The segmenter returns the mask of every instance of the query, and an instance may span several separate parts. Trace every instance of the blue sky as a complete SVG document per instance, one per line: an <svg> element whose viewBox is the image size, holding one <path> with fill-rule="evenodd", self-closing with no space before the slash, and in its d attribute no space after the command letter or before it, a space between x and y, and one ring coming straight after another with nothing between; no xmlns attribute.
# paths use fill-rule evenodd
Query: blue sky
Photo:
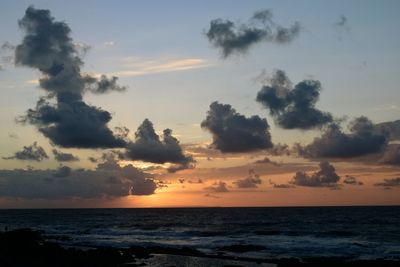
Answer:
<svg viewBox="0 0 400 267"><path fill-rule="evenodd" d="M202 59L211 66L192 70L148 75L140 77L122 77L120 82L130 87L126 95L115 94L92 100L110 107L115 113L114 122L136 126L145 116L153 119L160 128L164 126L179 130L179 124L196 124L201 120L211 101L216 100L231 104L239 111L245 114L268 115L253 99L260 86L252 81L264 68L268 73L278 68L285 70L294 83L310 76L321 81L324 88L318 105L338 116L346 115L351 116L365 115L376 121L396 120L398 112L395 107L400 97L398 87L400 80L398 73L400 40L397 33L400 22L397 17L398 1L336 1L331 3L316 1L209 1L187 3L183 1L148 1L144 2L124 1L117 2L103 1L64 2L60 1L1 1L1 40L17 44L22 35L16 24L27 6L32 5L38 8L48 8L57 19L66 21L72 29L74 41L92 46L85 59L85 70L100 73L110 73L122 70L121 61L125 58L135 58L139 60L172 60L192 58ZM282 46L271 44L258 44L247 55L221 60L217 51L209 45L203 34L212 18L228 18L234 21L245 21L254 11L264 8L272 9L276 21L287 26L296 21L300 21L303 28L301 36L292 43ZM18 76L19 81L34 79L37 75L36 71L10 68L0 73L2 83L13 84ZM19 106L35 100L39 90L26 88L23 92L25 103L20 100L16 89L7 91L7 95L17 97L16 102L3 99L2 106ZM342 14L348 18L348 30L340 29L334 26ZM146 109L149 100L155 108ZM168 109L168 116L163 112Z"/></svg>

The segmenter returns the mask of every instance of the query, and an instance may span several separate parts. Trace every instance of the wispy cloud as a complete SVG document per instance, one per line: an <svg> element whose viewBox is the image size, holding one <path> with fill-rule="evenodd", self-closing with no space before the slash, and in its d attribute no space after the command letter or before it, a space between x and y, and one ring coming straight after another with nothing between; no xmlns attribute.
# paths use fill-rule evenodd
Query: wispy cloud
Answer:
<svg viewBox="0 0 400 267"><path fill-rule="evenodd" d="M115 45L115 42L113 41L107 41L102 44L106 47L111 47Z"/></svg>
<svg viewBox="0 0 400 267"><path fill-rule="evenodd" d="M34 79L26 81L26 83L30 84L37 85L39 84L39 80L37 79Z"/></svg>
<svg viewBox="0 0 400 267"><path fill-rule="evenodd" d="M119 77L129 77L142 76L152 74L182 71L207 67L212 66L213 64L204 59L198 58L191 58L169 59L146 60L139 58L135 58L129 57L123 59L121 65L124 69L119 71L107 73L107 75ZM37 79L34 79L26 81L27 84L38 85L40 81ZM89 72L90 76L97 78L101 77L101 73Z"/></svg>
<svg viewBox="0 0 400 267"><path fill-rule="evenodd" d="M384 111L395 110L399 108L398 105L394 104L387 104L383 105L376 107L373 108L374 111Z"/></svg>
<svg viewBox="0 0 400 267"><path fill-rule="evenodd" d="M123 70L112 73L112 75L123 77L141 76L144 75L169 72L182 71L200 68L211 66L212 64L204 59L198 58L187 58L173 59L151 60L145 60L138 58L125 58L122 65L124 66L125 70Z"/></svg>

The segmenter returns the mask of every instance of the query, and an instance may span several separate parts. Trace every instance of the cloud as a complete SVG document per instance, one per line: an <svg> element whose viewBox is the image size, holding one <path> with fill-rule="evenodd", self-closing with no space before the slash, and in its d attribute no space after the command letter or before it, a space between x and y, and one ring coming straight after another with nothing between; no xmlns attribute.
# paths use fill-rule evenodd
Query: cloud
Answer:
<svg viewBox="0 0 400 267"><path fill-rule="evenodd" d="M118 82L118 77L114 76L110 78L104 75L100 75L100 79L94 78L93 82L90 82L87 88L87 90L96 94L101 94L111 92L113 91L122 92L126 90L126 88L127 87L118 85L117 80Z"/></svg>
<svg viewBox="0 0 400 267"><path fill-rule="evenodd" d="M210 27L206 33L208 40L215 48L219 49L223 57L226 58L234 54L242 54L247 52L252 45L263 42L268 42L278 44L284 44L292 42L299 34L301 29L300 25L297 21L291 26L287 28L279 25L273 21L273 13L269 10L261 10L254 13L247 23L235 23L229 20L215 19L210 22Z"/></svg>
<svg viewBox="0 0 400 267"><path fill-rule="evenodd" d="M87 105L86 103L78 99L74 99L75 95L67 93L58 96L58 102L55 107L43 99L39 100L35 109L29 109L26 113L24 117L19 118L19 122L24 123L28 122L38 127L39 131L56 145L68 148L72 147L81 148L104 148L123 147L126 145L125 141L115 136L111 130L107 127L107 123L111 120L111 114L108 112L96 107Z"/></svg>
<svg viewBox="0 0 400 267"><path fill-rule="evenodd" d="M291 184L279 184L273 183L273 188L280 189L287 189L294 188L295 186Z"/></svg>
<svg viewBox="0 0 400 267"><path fill-rule="evenodd" d="M5 42L1 44L0 49L0 56L1 54L0 61L0 71L4 70L4 65L8 65L13 62L14 57L12 55L15 49L15 46L9 42Z"/></svg>
<svg viewBox="0 0 400 267"><path fill-rule="evenodd" d="M273 184L273 186L274 188L285 189L293 188L295 186L288 184Z"/></svg>
<svg viewBox="0 0 400 267"><path fill-rule="evenodd" d="M396 177L398 178L384 179L384 181L383 182L377 183L376 182L375 186L383 187L387 188L400 187L400 177Z"/></svg>
<svg viewBox="0 0 400 267"><path fill-rule="evenodd" d="M274 118L276 123L281 127L285 129L310 129L322 126L333 121L332 115L327 112L323 112L315 108L316 102L318 101L321 89L321 83L316 80L304 80L292 87L291 83L285 72L282 70L276 70L273 76L270 80L270 85L266 85L258 92L256 100L269 110L270 115Z"/></svg>
<svg viewBox="0 0 400 267"><path fill-rule="evenodd" d="M229 192L228 188L226 183L221 181L217 181L219 182L215 182L212 186L206 187L203 189L205 190L216 193L224 193Z"/></svg>
<svg viewBox="0 0 400 267"><path fill-rule="evenodd" d="M269 158L268 157L264 157L264 158L260 160L257 160L253 163L258 164L270 164L275 166L279 166L279 164L277 162L273 161Z"/></svg>
<svg viewBox="0 0 400 267"><path fill-rule="evenodd" d="M300 186L311 187L324 187L337 188L339 187L338 183L340 178L336 173L334 166L327 162L321 162L319 165L320 170L319 170L314 173L310 175L305 172L297 172L290 183L294 185Z"/></svg>
<svg viewBox="0 0 400 267"><path fill-rule="evenodd" d="M3 159L16 159L20 160L37 161L39 162L45 159L49 158L46 152L42 147L37 145L37 142L34 142L32 145L28 146L24 146L22 150L20 151L15 152L14 156L8 157L3 157Z"/></svg>
<svg viewBox="0 0 400 267"><path fill-rule="evenodd" d="M58 149L53 149L52 152L54 156L55 159L59 162L64 162L79 161L79 158L70 153L64 153L60 151L56 150Z"/></svg>
<svg viewBox="0 0 400 267"><path fill-rule="evenodd" d="M0 51L13 51L15 50L15 46L9 42L7 42L7 41L3 43L0 48Z"/></svg>
<svg viewBox="0 0 400 267"><path fill-rule="evenodd" d="M398 144L390 144L392 145L388 145L383 155L379 161L381 163L392 165L400 165L400 145Z"/></svg>
<svg viewBox="0 0 400 267"><path fill-rule="evenodd" d="M272 147L271 137L269 131L269 126L266 119L262 119L258 116L253 116L248 118L238 113L229 105L221 104L217 102L213 102L210 106L206 119L201 123L201 127L212 133L213 137L213 141L212 146L222 152L245 152L263 149L267 149Z"/></svg>
<svg viewBox="0 0 400 267"><path fill-rule="evenodd" d="M268 149L267 152L269 155L276 156L285 156L283 155L289 156L291 153L291 151L288 145L287 144L283 144L277 143L278 144L274 144L273 147Z"/></svg>
<svg viewBox="0 0 400 267"><path fill-rule="evenodd" d="M339 30L343 30L348 32L350 31L350 27L348 19L345 15L341 15L338 19L334 24L335 27Z"/></svg>
<svg viewBox="0 0 400 267"><path fill-rule="evenodd" d="M240 179L234 182L238 188L257 188L258 186L258 185L262 184L262 181L259 175L255 173L255 172L252 168L251 170L250 168L248 177L244 178L245 179Z"/></svg>
<svg viewBox="0 0 400 267"><path fill-rule="evenodd" d="M159 136L157 135L151 121L146 118L138 128L135 134L135 141L128 143L125 156L131 160L138 160L160 164L169 163L176 164L168 169L171 172L175 172L182 169L192 168L194 161L192 157L184 155L184 154L178 140L172 136L172 130L166 128L163 132L163 138L161 141Z"/></svg>
<svg viewBox="0 0 400 267"><path fill-rule="evenodd" d="M32 199L55 199L78 198L85 198L122 197L132 195L153 195L158 187L156 181L152 179L152 175L141 171L130 165L122 167L118 165L114 158L109 157L94 170L77 169L73 170L69 167L63 166L55 170L39 170L31 169L25 170L21 169L7 170L0 170L0 196L5 197Z"/></svg>
<svg viewBox="0 0 400 267"><path fill-rule="evenodd" d="M203 180L202 179L198 179L196 180L188 180L187 182L190 184L203 184Z"/></svg>
<svg viewBox="0 0 400 267"><path fill-rule="evenodd" d="M30 123L38 127L39 131L57 145L64 147L91 148L107 148L124 146L125 142L115 137L106 124L111 120L111 114L96 107L87 105L83 100L83 94L89 91L97 93L103 93L111 91L121 91L123 87L116 85L117 78L113 77L109 79L105 76L101 76L100 80L94 77L80 73L83 62L80 56L81 49L75 44L70 36L71 31L67 23L55 21L48 10L36 9L30 6L26 11L24 16L19 22L19 26L25 33L22 43L15 47L15 64L38 69L44 75L39 80L39 86L47 92L46 99L55 99L55 105L42 98L38 101L35 109L29 109L26 114L18 119L19 122Z"/></svg>
<svg viewBox="0 0 400 267"><path fill-rule="evenodd" d="M60 166L55 172L53 175L55 177L64 178L62 177L67 177L71 174L71 170L72 171L70 167L66 166Z"/></svg>
<svg viewBox="0 0 400 267"><path fill-rule="evenodd" d="M221 197L208 193L203 195L206 197L218 199L221 198Z"/></svg>
<svg viewBox="0 0 400 267"><path fill-rule="evenodd" d="M400 140L400 120L396 120L396 121L385 122L376 124L375 123L374 128L376 132L381 134L387 136L388 140L393 141Z"/></svg>
<svg viewBox="0 0 400 267"><path fill-rule="evenodd" d="M115 45L115 42L113 41L106 41L105 43L104 41L104 46L109 47L111 47Z"/></svg>
<svg viewBox="0 0 400 267"><path fill-rule="evenodd" d="M126 58L121 64L126 70L117 71L117 72L111 74L121 77L133 77L147 75L152 74L182 71L200 68L207 67L212 65L205 60L206 59L196 58L164 59L148 60Z"/></svg>
<svg viewBox="0 0 400 267"><path fill-rule="evenodd" d="M346 175L343 181L344 184L351 185L363 185L363 182L358 181L357 178L352 176Z"/></svg>
<svg viewBox="0 0 400 267"><path fill-rule="evenodd" d="M89 155L88 160L93 163L97 163L98 161L98 159L92 156L90 156Z"/></svg>
<svg viewBox="0 0 400 267"><path fill-rule="evenodd" d="M182 184L186 182L190 184L202 184L204 183L202 179L192 180L187 180L187 181L184 179L180 179L177 181Z"/></svg>
<svg viewBox="0 0 400 267"><path fill-rule="evenodd" d="M348 17L344 16L346 15L341 15L338 19L333 25L336 31L337 39L340 41L342 41L344 32L345 33L350 33L351 28L349 22Z"/></svg>
<svg viewBox="0 0 400 267"><path fill-rule="evenodd" d="M314 158L322 157L343 158L360 156L381 151L385 146L387 142L386 136L375 132L373 123L368 118L361 116L350 122L349 127L349 133L344 133L341 128L337 123L333 123L328 126L320 137L316 137L311 144L304 147L299 146L298 153L301 155Z"/></svg>
<svg viewBox="0 0 400 267"><path fill-rule="evenodd" d="M339 27L346 27L347 29L348 25L348 18L344 15L342 15L338 18L340 19L336 22L334 24Z"/></svg>

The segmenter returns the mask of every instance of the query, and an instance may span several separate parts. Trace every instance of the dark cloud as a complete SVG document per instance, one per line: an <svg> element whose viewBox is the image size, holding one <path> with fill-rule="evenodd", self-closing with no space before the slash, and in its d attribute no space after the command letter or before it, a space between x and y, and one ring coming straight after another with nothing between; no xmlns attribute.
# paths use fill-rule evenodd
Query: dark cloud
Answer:
<svg viewBox="0 0 400 267"><path fill-rule="evenodd" d="M42 10L29 7L26 11L24 16L19 22L19 26L25 33L22 43L15 47L15 61L16 65L26 66L40 70L44 76L39 80L40 87L47 92L46 99L55 99L54 105L43 98L39 100L35 109L29 109L25 115L18 120L22 122L27 122L37 126L39 130L55 144L64 147L91 148L100 148L123 147L126 143L115 135L106 125L111 119L111 114L99 108L88 105L83 101L83 94L87 91L102 93L115 90L120 91L124 89L116 84L117 77L108 78L103 76L99 79L80 73L83 62L79 55L79 51L69 35L71 31L67 23L55 21L48 10Z"/></svg>
<svg viewBox="0 0 400 267"><path fill-rule="evenodd" d="M252 168L250 171L249 169L249 173L248 177L244 178L245 179L240 179L234 182L238 188L257 188L258 186L258 185L262 184L262 181L259 175L255 173L255 172Z"/></svg>
<svg viewBox="0 0 400 267"><path fill-rule="evenodd" d="M205 187L204 190L205 190L216 193L224 193L229 192L228 187L227 189L227 184L225 182L219 181L220 182L216 182L211 186Z"/></svg>
<svg viewBox="0 0 400 267"><path fill-rule="evenodd" d="M269 10L261 10L256 12L247 23L236 24L229 20L215 19L210 22L210 27L206 33L206 35L209 41L215 48L220 49L222 55L225 59L233 54L242 54L247 52L251 46L261 42L268 42L278 44L284 44L292 42L299 34L301 29L300 25L297 21L291 26L287 28L279 25L273 21L273 13Z"/></svg>
<svg viewBox="0 0 400 267"><path fill-rule="evenodd" d="M186 180L182 178L182 179L177 180L180 181L178 182L182 184L186 182L186 183L191 184L203 184L203 180L202 179L192 180Z"/></svg>
<svg viewBox="0 0 400 267"><path fill-rule="evenodd" d="M56 106L51 105L50 103L42 99L38 101L36 109L29 109L24 117L20 118L19 122L25 123L28 122L37 126L40 132L51 140L56 145L68 148L70 147L85 148L101 148L124 147L127 142L113 135L113 132L107 127L107 123L111 120L111 114L99 108L91 106L80 100L72 100L75 96L68 93L58 95L58 102Z"/></svg>
<svg viewBox="0 0 400 267"><path fill-rule="evenodd" d="M310 129L322 126L334 120L331 113L323 112L315 108L316 102L318 101L321 89L321 83L316 80L304 80L292 87L291 83L285 72L278 69L270 80L270 85L266 85L258 92L256 100L269 110L270 115L274 117L276 123L281 127L285 129Z"/></svg>
<svg viewBox="0 0 400 267"><path fill-rule="evenodd" d="M376 182L375 186L383 187L387 188L400 187L400 177L396 177L398 178L384 179L384 181L383 182L377 183Z"/></svg>
<svg viewBox="0 0 400 267"><path fill-rule="evenodd" d="M229 105L221 104L217 102L213 102L210 106L206 119L201 123L201 127L211 132L213 136L213 141L212 146L222 152L246 152L261 149L267 149L272 147L271 137L269 131L269 126L266 119L262 119L258 116L253 116L248 118L238 113Z"/></svg>
<svg viewBox="0 0 400 267"><path fill-rule="evenodd" d="M37 161L39 162L45 159L49 158L46 152L42 147L37 145L37 142L34 142L32 145L28 146L24 146L22 150L20 151L15 152L14 156L7 157L3 157L3 159L16 159L20 160Z"/></svg>
<svg viewBox="0 0 400 267"><path fill-rule="evenodd" d="M393 141L400 140L400 120L396 120L396 121L385 122L376 124L374 126L376 132L383 135L387 136L388 140Z"/></svg>
<svg viewBox="0 0 400 267"><path fill-rule="evenodd" d="M392 145L388 145L385 150L383 155L379 161L381 163L393 165L400 165L400 145L398 144L390 144Z"/></svg>
<svg viewBox="0 0 400 267"><path fill-rule="evenodd" d="M346 175L343 181L344 184L353 185L363 185L363 182L358 181L357 178L352 176Z"/></svg>
<svg viewBox="0 0 400 267"><path fill-rule="evenodd" d="M279 184L273 183L273 188L282 189L287 189L294 188L295 186L291 184Z"/></svg>
<svg viewBox="0 0 400 267"><path fill-rule="evenodd" d="M93 163L97 163L98 161L98 159L92 156L88 157L88 160Z"/></svg>
<svg viewBox="0 0 400 267"><path fill-rule="evenodd" d="M96 94L100 94L107 93L113 91L122 92L126 90L126 88L127 87L118 85L117 80L118 82L118 77L112 76L114 77L109 78L104 75L101 75L100 79L94 79L92 83L89 83L89 85L88 90Z"/></svg>
<svg viewBox="0 0 400 267"><path fill-rule="evenodd" d="M61 166L54 172L53 176L55 177L64 178L62 177L67 177L71 174L71 170L72 171L70 167L66 166Z"/></svg>
<svg viewBox="0 0 400 267"><path fill-rule="evenodd" d="M335 25L339 27L343 27L348 28L348 19L345 15L341 15L339 18L339 19L336 23L335 21Z"/></svg>
<svg viewBox="0 0 400 267"><path fill-rule="evenodd" d="M283 155L289 156L291 153L291 151L288 145L287 144L283 144L277 143L278 144L274 144L273 147L268 149L267 152L269 155L274 156L285 156Z"/></svg>
<svg viewBox="0 0 400 267"><path fill-rule="evenodd" d="M257 164L270 164L275 166L279 166L279 164L277 162L273 161L269 158L268 157L264 157L263 159L255 161L254 163Z"/></svg>
<svg viewBox="0 0 400 267"><path fill-rule="evenodd" d="M79 161L79 158L70 153L64 153L60 151L56 150L58 149L53 149L52 152L54 156L55 159L60 162L64 162Z"/></svg>
<svg viewBox="0 0 400 267"><path fill-rule="evenodd" d="M126 157L132 160L138 160L160 164L167 163L171 163L176 165L170 167L168 171L172 172L193 167L194 160L191 157L184 155L183 151L177 139L172 136L172 131L166 128L163 132L163 138L161 141L159 136L157 135L154 129L152 122L147 119L146 118L138 128L135 134L135 141L128 144L127 146Z"/></svg>
<svg viewBox="0 0 400 267"><path fill-rule="evenodd" d="M0 197L6 197L32 199L54 199L77 198L123 197L130 195L147 195L154 194L158 186L156 181L152 179L152 175L141 171L130 165L120 167L113 158L109 158L103 162L94 170L89 170L79 169L73 170L68 167L64 166L56 170L38 170L32 169L24 170L20 169L8 170L0 170Z"/></svg>
<svg viewBox="0 0 400 267"><path fill-rule="evenodd" d="M203 184L203 180L201 179L197 179L199 180L188 180L187 182L190 184Z"/></svg>
<svg viewBox="0 0 400 267"><path fill-rule="evenodd" d="M327 162L321 162L319 165L320 170L319 170L314 173L310 175L305 172L297 172L290 183L294 185L300 186L311 187L326 187L335 188L339 187L338 183L340 178L336 173L334 166Z"/></svg>
<svg viewBox="0 0 400 267"><path fill-rule="evenodd" d="M361 116L350 122L349 127L349 133L344 133L339 124L333 123L328 126L320 137L315 138L312 143L304 147L297 146L298 154L308 157L313 157L315 158L322 157L343 158L360 156L381 151L385 146L387 142L386 136L375 132L373 123L368 118Z"/></svg>

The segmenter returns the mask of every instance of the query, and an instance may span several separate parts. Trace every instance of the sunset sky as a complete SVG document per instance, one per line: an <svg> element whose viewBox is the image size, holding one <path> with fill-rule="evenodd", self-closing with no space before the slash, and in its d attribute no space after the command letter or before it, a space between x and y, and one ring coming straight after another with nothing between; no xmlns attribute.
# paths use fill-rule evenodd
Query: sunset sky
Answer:
<svg viewBox="0 0 400 267"><path fill-rule="evenodd" d="M358 205L400 205L400 34L399 1L217 1L19 1L5 0L0 2L0 124L0 208L61 207L140 207Z"/></svg>

